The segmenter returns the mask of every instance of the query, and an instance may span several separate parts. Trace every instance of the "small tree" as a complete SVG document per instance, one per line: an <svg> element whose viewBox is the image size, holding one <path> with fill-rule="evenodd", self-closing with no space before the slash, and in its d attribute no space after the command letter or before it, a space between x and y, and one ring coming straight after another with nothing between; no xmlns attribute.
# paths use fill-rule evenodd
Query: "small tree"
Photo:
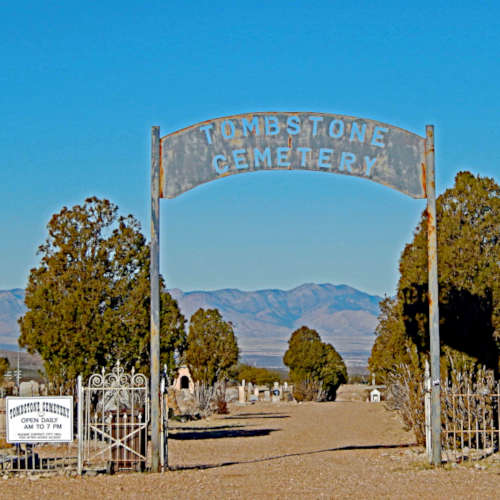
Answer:
<svg viewBox="0 0 500 500"><path fill-rule="evenodd" d="M262 367L257 367L246 364L238 364L232 374L231 372L231 377L240 381L244 380L259 385L269 385L276 381L282 381L284 375L277 370L273 370Z"/></svg>
<svg viewBox="0 0 500 500"><path fill-rule="evenodd" d="M225 378L230 367L237 362L239 353L237 342L232 326L229 322L224 321L218 309L209 309L205 310L200 308L191 317L187 342L187 348L185 352L185 360L196 386L196 393L202 412L208 411L211 402L216 392L218 383Z"/></svg>
<svg viewBox="0 0 500 500"><path fill-rule="evenodd" d="M324 393L323 398L329 401L335 400L338 387L342 384L346 383L348 378L345 363L340 355L331 344L324 344L324 363L320 373L321 380L322 380Z"/></svg>
<svg viewBox="0 0 500 500"><path fill-rule="evenodd" d="M7 357L4 357L0 358L0 383L2 383L5 375L9 369L9 361Z"/></svg>
<svg viewBox="0 0 500 500"><path fill-rule="evenodd" d="M224 321L218 309L211 309L205 310L201 308L191 316L185 359L194 380L209 385L213 385L225 377L229 368L237 362L239 350L232 326L229 322Z"/></svg>
<svg viewBox="0 0 500 500"><path fill-rule="evenodd" d="M331 344L323 343L318 333L310 328L303 326L292 333L289 343L289 347L283 358L284 364L290 368L290 377L294 385L294 397L299 400L319 400L324 399L331 400L335 398L337 388L347 380L347 370L341 357Z"/></svg>

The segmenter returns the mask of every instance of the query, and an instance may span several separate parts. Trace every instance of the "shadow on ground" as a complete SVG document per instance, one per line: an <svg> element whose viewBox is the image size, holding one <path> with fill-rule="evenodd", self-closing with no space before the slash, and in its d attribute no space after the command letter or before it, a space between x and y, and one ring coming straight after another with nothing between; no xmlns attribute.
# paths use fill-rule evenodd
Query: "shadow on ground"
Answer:
<svg viewBox="0 0 500 500"><path fill-rule="evenodd" d="M169 435L169 439L184 440L207 439L229 438L248 437L253 437L266 436L281 429L257 429L253 430L233 429L230 427L222 430L216 429L218 430L210 430L206 431L200 428L196 429L195 431L181 432L176 432Z"/></svg>
<svg viewBox="0 0 500 500"><path fill-rule="evenodd" d="M250 460L234 461L223 462L215 464L202 464L186 466L174 466L169 468L170 471L198 470L217 468L241 464L246 464L263 462L290 457L303 456L331 452L355 450L393 449L402 448L408 448L417 446L416 442L411 444L378 445L360 445L346 446L312 451L306 452L286 454Z"/></svg>
<svg viewBox="0 0 500 500"><path fill-rule="evenodd" d="M236 424L232 425L219 426L207 427L192 427L174 426L170 425L169 428L170 430L181 431L212 431L232 429L246 427L246 425L240 424Z"/></svg>
<svg viewBox="0 0 500 500"><path fill-rule="evenodd" d="M277 419L290 418L290 415L281 414L277 413L242 413L234 415L223 418L226 420L250 419L267 419L265 418L273 419Z"/></svg>

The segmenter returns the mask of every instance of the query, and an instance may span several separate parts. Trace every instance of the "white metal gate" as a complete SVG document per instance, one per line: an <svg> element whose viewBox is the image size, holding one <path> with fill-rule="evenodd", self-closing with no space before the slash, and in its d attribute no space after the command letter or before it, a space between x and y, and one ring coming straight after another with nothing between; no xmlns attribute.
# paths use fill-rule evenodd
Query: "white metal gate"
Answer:
<svg viewBox="0 0 500 500"><path fill-rule="evenodd" d="M147 429L150 418L150 407L147 377L140 373L126 373L118 361L110 373L106 373L104 367L101 372L92 375L84 387L81 377L78 378L78 400L82 402L78 407L78 432L79 438L78 461L78 470L80 474L87 469L105 469L109 472L123 469L144 470L147 458Z"/></svg>

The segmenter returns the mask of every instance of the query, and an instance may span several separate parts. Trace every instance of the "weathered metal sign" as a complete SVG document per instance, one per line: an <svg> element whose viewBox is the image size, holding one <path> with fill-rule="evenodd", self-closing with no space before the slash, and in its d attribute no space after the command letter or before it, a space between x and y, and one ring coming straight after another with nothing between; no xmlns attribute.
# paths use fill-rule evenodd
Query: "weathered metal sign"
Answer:
<svg viewBox="0 0 500 500"><path fill-rule="evenodd" d="M66 442L73 442L73 398L69 396L54 396L52 397L6 397L6 431L7 442L12 443Z"/></svg>
<svg viewBox="0 0 500 500"><path fill-rule="evenodd" d="M201 184L234 174L263 170L288 170L295 169L327 172L362 177L391 187L415 198L425 198L425 138L396 127L372 120L331 114L296 112L263 112L219 118L194 125L161 138L161 156L160 197L173 198Z"/></svg>

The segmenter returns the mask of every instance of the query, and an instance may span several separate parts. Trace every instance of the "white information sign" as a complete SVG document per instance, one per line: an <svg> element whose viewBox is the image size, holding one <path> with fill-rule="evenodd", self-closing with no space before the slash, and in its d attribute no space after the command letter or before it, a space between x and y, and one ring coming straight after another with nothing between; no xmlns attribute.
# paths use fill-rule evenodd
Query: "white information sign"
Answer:
<svg viewBox="0 0 500 500"><path fill-rule="evenodd" d="M6 397L6 421L7 443L69 442L73 441L73 396L49 396L45 397Z"/></svg>

